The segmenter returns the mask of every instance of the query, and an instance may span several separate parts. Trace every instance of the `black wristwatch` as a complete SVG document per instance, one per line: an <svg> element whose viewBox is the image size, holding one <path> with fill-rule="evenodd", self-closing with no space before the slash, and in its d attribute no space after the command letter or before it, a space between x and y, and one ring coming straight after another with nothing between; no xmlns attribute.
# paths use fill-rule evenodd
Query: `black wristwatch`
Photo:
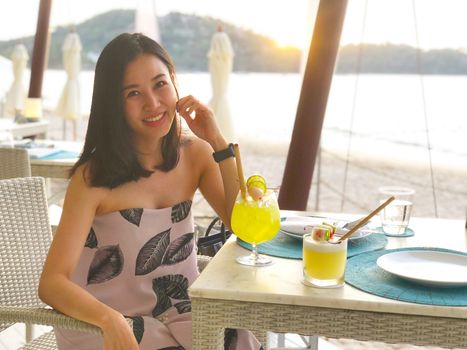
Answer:
<svg viewBox="0 0 467 350"><path fill-rule="evenodd" d="M234 151L234 147L232 143L230 143L226 149L218 151L213 153L213 157L216 162L218 163L230 157L234 157L235 155Z"/></svg>

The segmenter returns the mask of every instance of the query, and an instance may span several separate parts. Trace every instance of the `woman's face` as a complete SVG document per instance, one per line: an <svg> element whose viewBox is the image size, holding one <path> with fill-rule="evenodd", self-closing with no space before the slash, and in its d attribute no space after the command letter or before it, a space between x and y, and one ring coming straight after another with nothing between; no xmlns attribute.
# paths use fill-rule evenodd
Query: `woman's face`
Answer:
<svg viewBox="0 0 467 350"><path fill-rule="evenodd" d="M125 117L134 137L148 138L157 140L165 136L169 131L174 118L177 99L176 91L168 70L164 63L155 56L150 54L142 54L137 57L127 65L124 74L122 94Z"/></svg>

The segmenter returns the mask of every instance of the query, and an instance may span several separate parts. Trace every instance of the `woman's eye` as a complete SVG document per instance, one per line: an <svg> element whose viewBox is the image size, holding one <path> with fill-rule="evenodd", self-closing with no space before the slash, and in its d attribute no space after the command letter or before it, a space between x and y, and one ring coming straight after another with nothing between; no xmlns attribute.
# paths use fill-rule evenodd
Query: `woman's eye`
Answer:
<svg viewBox="0 0 467 350"><path fill-rule="evenodd" d="M128 91L127 97L129 97L138 96L139 94L139 92L137 91L130 91L129 93Z"/></svg>
<svg viewBox="0 0 467 350"><path fill-rule="evenodd" d="M156 88L160 88L168 84L167 83L167 82L162 80L157 82L156 82L155 86Z"/></svg>

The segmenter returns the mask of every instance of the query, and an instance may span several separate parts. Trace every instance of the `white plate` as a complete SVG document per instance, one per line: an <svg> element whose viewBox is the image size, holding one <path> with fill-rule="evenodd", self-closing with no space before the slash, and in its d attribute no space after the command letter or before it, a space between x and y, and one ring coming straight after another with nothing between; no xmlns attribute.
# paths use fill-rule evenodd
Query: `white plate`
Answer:
<svg viewBox="0 0 467 350"><path fill-rule="evenodd" d="M321 224L326 220L325 218L311 217L288 217L284 219L286 220L281 221L281 229L290 233L294 234L303 235L311 232L313 227Z"/></svg>
<svg viewBox="0 0 467 350"><path fill-rule="evenodd" d="M356 240L361 238L366 237L372 233L372 231L359 230L350 237L350 240ZM280 232L282 232L284 234L296 239L303 239L303 235L307 233L308 232L300 233L296 233L287 231L283 229L281 229ZM340 236L338 233L337 236Z"/></svg>
<svg viewBox="0 0 467 350"><path fill-rule="evenodd" d="M281 221L281 231L285 234L290 236L294 238L301 239L304 234L311 233L313 227L319 225L320 225L324 222L332 223L337 226L337 235L340 236L344 234L348 231L341 228L344 225L349 221L341 221L335 222L334 219L319 217L299 217L287 217ZM350 240L354 240L366 237L372 233L374 233L365 225L363 228L359 230L350 237Z"/></svg>
<svg viewBox="0 0 467 350"><path fill-rule="evenodd" d="M285 231L283 230L278 231L286 235L295 239L301 240L303 239L303 235Z"/></svg>
<svg viewBox="0 0 467 350"><path fill-rule="evenodd" d="M348 239L351 240L357 240L368 236L374 232L371 230L365 230L365 225L363 228L352 234L352 236ZM338 228L336 234L336 236L341 236L345 234L349 230L346 230Z"/></svg>
<svg viewBox="0 0 467 350"><path fill-rule="evenodd" d="M446 252L423 250L413 250L409 251L402 251L385 254L377 259L377 265L384 270L405 279L421 284L429 286L446 287L467 286L467 256Z"/></svg>

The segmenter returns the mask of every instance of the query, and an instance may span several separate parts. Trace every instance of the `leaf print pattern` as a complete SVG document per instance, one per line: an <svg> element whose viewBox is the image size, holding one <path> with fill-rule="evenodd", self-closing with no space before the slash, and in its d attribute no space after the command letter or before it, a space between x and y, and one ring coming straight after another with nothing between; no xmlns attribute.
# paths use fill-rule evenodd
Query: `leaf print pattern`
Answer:
<svg viewBox="0 0 467 350"><path fill-rule="evenodd" d="M178 274L176 275L168 275L153 279L153 289L157 297L157 303L152 313L154 317L156 317L164 312L172 306L170 298L181 300L185 300L188 299L188 279L182 275Z"/></svg>
<svg viewBox="0 0 467 350"><path fill-rule="evenodd" d="M123 254L118 244L99 248L96 252L90 265L88 273L87 282L88 284L92 284L105 282L114 278L120 274L123 268L124 260Z"/></svg>
<svg viewBox="0 0 467 350"><path fill-rule="evenodd" d="M187 233L178 238L171 242L162 259L162 265L172 265L187 259L193 250L194 246L193 241L194 233Z"/></svg>
<svg viewBox="0 0 467 350"><path fill-rule="evenodd" d="M129 222L139 227L143 213L144 208L131 208L133 209L128 209L120 210L120 213L122 216L124 218Z"/></svg>
<svg viewBox="0 0 467 350"><path fill-rule="evenodd" d="M192 203L192 202L193 201L189 200L180 203L172 207L171 217L172 223L176 223L181 221L185 219L188 215L190 211Z"/></svg>
<svg viewBox="0 0 467 350"><path fill-rule="evenodd" d="M224 334L224 350L235 350L237 347L237 335L238 337L237 330L235 329L226 328Z"/></svg>
<svg viewBox="0 0 467 350"><path fill-rule="evenodd" d="M168 275L153 279L153 290L158 294L156 290L163 291L170 297L176 299L189 299L188 294L188 279L180 274L175 275Z"/></svg>
<svg viewBox="0 0 467 350"><path fill-rule="evenodd" d="M170 229L169 229L156 235L146 242L139 252L136 260L135 275L144 275L149 273L154 270L159 266L160 266L166 250L170 242Z"/></svg>
<svg viewBox="0 0 467 350"><path fill-rule="evenodd" d="M144 321L143 317L139 316L134 316L136 317L129 317L133 322L133 332L138 344L140 343L143 337L144 331Z"/></svg>
<svg viewBox="0 0 467 350"><path fill-rule="evenodd" d="M97 247L98 243L97 238L95 232L92 227L91 227L90 231L88 235L84 246L92 249Z"/></svg>
<svg viewBox="0 0 467 350"><path fill-rule="evenodd" d="M163 292L159 294L157 293L159 292L155 291L156 293L157 299L157 303L152 312L153 317L157 318L160 315L169 309L172 305L170 298L165 294Z"/></svg>
<svg viewBox="0 0 467 350"><path fill-rule="evenodd" d="M186 300L175 304L174 306L177 310L179 314L190 312L191 312L191 302L190 300Z"/></svg>

